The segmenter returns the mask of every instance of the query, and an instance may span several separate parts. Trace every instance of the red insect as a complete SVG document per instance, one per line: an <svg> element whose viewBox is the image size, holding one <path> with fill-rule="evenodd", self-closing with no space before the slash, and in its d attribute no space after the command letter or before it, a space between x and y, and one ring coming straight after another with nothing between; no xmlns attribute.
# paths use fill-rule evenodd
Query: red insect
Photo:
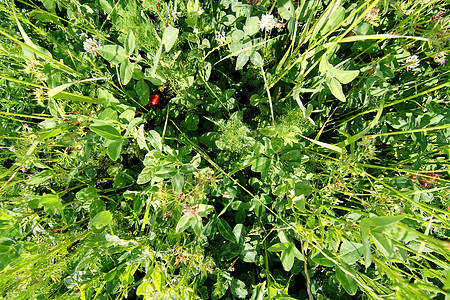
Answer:
<svg viewBox="0 0 450 300"><path fill-rule="evenodd" d="M160 96L157 94L152 94L154 95L150 95L150 97L148 99L148 103L153 106L159 105L158 104L160 100Z"/></svg>

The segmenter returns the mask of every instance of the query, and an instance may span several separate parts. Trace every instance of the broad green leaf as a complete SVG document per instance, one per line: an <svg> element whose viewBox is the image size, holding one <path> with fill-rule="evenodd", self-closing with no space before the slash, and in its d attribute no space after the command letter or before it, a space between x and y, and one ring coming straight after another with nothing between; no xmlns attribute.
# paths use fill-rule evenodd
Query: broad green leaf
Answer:
<svg viewBox="0 0 450 300"><path fill-rule="evenodd" d="M250 61L251 59L252 64L258 67L264 66L263 65L263 59L259 52L255 51L253 52L252 52L250 56Z"/></svg>
<svg viewBox="0 0 450 300"><path fill-rule="evenodd" d="M99 230L106 226L110 225L112 221L112 215L110 211L103 211L95 215L95 217L90 220L89 225L91 228Z"/></svg>
<svg viewBox="0 0 450 300"><path fill-rule="evenodd" d="M178 37L179 30L169 25L170 26L166 27L163 34L162 43L164 45L165 49L166 53L167 51L168 53L175 43Z"/></svg>
<svg viewBox="0 0 450 300"><path fill-rule="evenodd" d="M231 281L230 288L231 292L235 297L240 298L244 298L247 296L248 292L246 289L245 285L241 280L233 278Z"/></svg>
<svg viewBox="0 0 450 300"><path fill-rule="evenodd" d="M163 269L162 271L160 266L156 266L151 273L152 283L153 281L154 286L157 290L157 291L161 293L165 284L165 275Z"/></svg>
<svg viewBox="0 0 450 300"><path fill-rule="evenodd" d="M89 207L89 213L91 218L95 217L97 214L101 212L106 210L106 206L104 202L98 198L94 200Z"/></svg>
<svg viewBox="0 0 450 300"><path fill-rule="evenodd" d="M295 258L294 254L294 250L291 244L289 244L287 248L281 253L281 260L283 267L285 271L290 271L294 263L294 258Z"/></svg>
<svg viewBox="0 0 450 300"><path fill-rule="evenodd" d="M359 74L359 70L341 70L334 68L332 72L330 72L330 75L335 78L339 80L339 82L343 84L347 84L354 80Z"/></svg>
<svg viewBox="0 0 450 300"><path fill-rule="evenodd" d="M129 61L131 60L128 59L126 59L121 63L119 71L120 79L123 85L127 85L131 79L133 74L134 68L134 64Z"/></svg>
<svg viewBox="0 0 450 300"><path fill-rule="evenodd" d="M279 13L286 22L290 20L295 14L295 8L291 0L277 0L277 4Z"/></svg>
<svg viewBox="0 0 450 300"><path fill-rule="evenodd" d="M332 77L331 78L327 78L326 82L332 94L338 99L343 102L346 102L346 98L342 90L342 86L341 84L336 78Z"/></svg>
<svg viewBox="0 0 450 300"><path fill-rule="evenodd" d="M236 60L236 64L235 69L237 70L241 70L245 65L248 61L249 59L249 55L245 53L240 53L237 58Z"/></svg>
<svg viewBox="0 0 450 300"><path fill-rule="evenodd" d="M131 56L135 48L136 43L135 42L135 36L133 32L133 31L130 30L128 33L126 40L125 48L128 55L129 56Z"/></svg>
<svg viewBox="0 0 450 300"><path fill-rule="evenodd" d="M344 262L348 264L352 264L356 262L361 256L363 252L363 245L361 244L348 241L344 241L341 245L339 259Z"/></svg>
<svg viewBox="0 0 450 300"><path fill-rule="evenodd" d="M141 172L138 177L137 182L138 185L144 184L148 182L152 179L154 171L154 167L152 166L146 166Z"/></svg>
<svg viewBox="0 0 450 300"><path fill-rule="evenodd" d="M148 292L150 282L146 279L144 279L144 281L138 286L136 291L136 295L143 295L145 300L145 295L147 295L147 290Z"/></svg>
<svg viewBox="0 0 450 300"><path fill-rule="evenodd" d="M341 268L337 267L336 268L336 276L338 280L342 285L346 291L349 295L355 295L358 288L358 285L355 279L350 275L345 273Z"/></svg>
<svg viewBox="0 0 450 300"><path fill-rule="evenodd" d="M335 265L333 261L329 260L322 252L318 252L314 254L311 259L316 263L324 266L331 267ZM335 259L336 259L335 255L330 252L329 250L323 249L322 251L329 257Z"/></svg>
<svg viewBox="0 0 450 300"><path fill-rule="evenodd" d="M225 294L228 288L228 285L226 281L224 283L223 279L218 278L220 279L213 285L212 290L211 298L214 300L217 300L222 298Z"/></svg>
<svg viewBox="0 0 450 300"><path fill-rule="evenodd" d="M162 151L162 142L161 137L157 131L152 130L150 131L149 132L148 139L150 143L154 148L160 150L158 151Z"/></svg>
<svg viewBox="0 0 450 300"><path fill-rule="evenodd" d="M50 170L45 170L43 171L42 171L36 175L30 178L27 182L28 185L33 185L40 184L44 182L45 182L53 177L53 172Z"/></svg>
<svg viewBox="0 0 450 300"><path fill-rule="evenodd" d="M116 65L121 63L128 59L128 56L126 50L122 47L118 45L105 45L98 48L97 51L101 56L111 63Z"/></svg>
<svg viewBox="0 0 450 300"><path fill-rule="evenodd" d="M90 128L93 131L106 139L111 140L117 140L122 138L122 137L119 131L112 126L110 125L90 125L89 129Z"/></svg>
<svg viewBox="0 0 450 300"><path fill-rule="evenodd" d="M136 84L135 88L136 92L140 98L141 101L139 102L143 105L147 105L147 99L148 99L150 95L150 91L149 87L146 82L142 79L136 83Z"/></svg>
<svg viewBox="0 0 450 300"><path fill-rule="evenodd" d="M90 186L81 190L76 193L76 197L80 202L84 203L89 202L89 203L93 201L98 198L98 194L96 189L94 187Z"/></svg>
<svg viewBox="0 0 450 300"><path fill-rule="evenodd" d="M386 230L395 227L401 220L405 218L405 215L395 215L393 216L382 216L372 217L368 219L368 222L370 226L375 228L372 228L372 231L376 230L377 231L381 231L376 229L380 228Z"/></svg>
<svg viewBox="0 0 450 300"><path fill-rule="evenodd" d="M277 252L286 250L289 246L291 244L287 243L278 243L274 244L267 249L267 251L272 252Z"/></svg>
<svg viewBox="0 0 450 300"><path fill-rule="evenodd" d="M57 196L53 194L45 194L39 198L39 205L44 207L44 209L48 214L53 215L60 213L61 213L62 208L62 204L59 200Z"/></svg>
<svg viewBox="0 0 450 300"><path fill-rule="evenodd" d="M236 242L236 238L231 228L231 227L225 220L221 219L217 219L217 224L220 234L226 239L234 243Z"/></svg>
<svg viewBox="0 0 450 300"><path fill-rule="evenodd" d="M271 160L268 158L261 156L262 157L258 157L254 162L251 167L251 170L255 172L263 172L268 171L268 170L270 166Z"/></svg>
<svg viewBox="0 0 450 300"><path fill-rule="evenodd" d="M177 170L175 167L167 166L161 166L154 174L155 176L163 178L172 178L176 173L177 175Z"/></svg>
<svg viewBox="0 0 450 300"><path fill-rule="evenodd" d="M126 131L124 135L124 138L127 138L133 129L133 128L139 124L143 121L142 118L138 117L139 118L133 118L129 123L127 127ZM133 115L135 114L133 111Z"/></svg>
<svg viewBox="0 0 450 300"><path fill-rule="evenodd" d="M256 249L249 244L247 243L244 244L244 249L242 250L240 254L240 258L245 262L252 263L254 263L256 259L258 253L257 253Z"/></svg>
<svg viewBox="0 0 450 300"><path fill-rule="evenodd" d="M188 226L189 228L191 218L193 218L192 215L188 214L184 214L179 220L176 226L176 232L179 233L183 232Z"/></svg>
<svg viewBox="0 0 450 300"><path fill-rule="evenodd" d="M373 239L374 242L378 250L387 258L389 258L393 256L393 242L389 239L383 234L376 232L371 232Z"/></svg>
<svg viewBox="0 0 450 300"><path fill-rule="evenodd" d="M100 88L98 89L97 90L97 96L101 105L105 107L119 105L120 103L120 101L114 97L115 96L106 90L101 88Z"/></svg>
<svg viewBox="0 0 450 300"><path fill-rule="evenodd" d="M184 181L184 175L180 173L177 173L176 175L172 177L172 185L174 189L175 193L179 194L183 191Z"/></svg>
<svg viewBox="0 0 450 300"><path fill-rule="evenodd" d="M244 29L244 31L245 35L250 36L252 36L259 32L259 23L258 25L259 18L255 16L249 18L247 18L246 23L243 29Z"/></svg>
<svg viewBox="0 0 450 300"><path fill-rule="evenodd" d="M107 148L108 156L114 161L116 161L120 156L122 148L123 142L125 140L121 139L120 139L113 141L109 144Z"/></svg>

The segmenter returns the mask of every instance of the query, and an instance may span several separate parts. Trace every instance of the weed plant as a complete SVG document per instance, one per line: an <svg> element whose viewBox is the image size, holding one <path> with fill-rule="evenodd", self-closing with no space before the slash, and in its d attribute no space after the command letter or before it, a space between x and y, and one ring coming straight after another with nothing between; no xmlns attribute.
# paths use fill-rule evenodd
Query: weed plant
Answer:
<svg viewBox="0 0 450 300"><path fill-rule="evenodd" d="M450 294L449 143L450 135L449 66L448 57L450 31L448 0L387 1L303 0L202 0L70 0L2 0L0 6L0 299L448 299Z"/></svg>

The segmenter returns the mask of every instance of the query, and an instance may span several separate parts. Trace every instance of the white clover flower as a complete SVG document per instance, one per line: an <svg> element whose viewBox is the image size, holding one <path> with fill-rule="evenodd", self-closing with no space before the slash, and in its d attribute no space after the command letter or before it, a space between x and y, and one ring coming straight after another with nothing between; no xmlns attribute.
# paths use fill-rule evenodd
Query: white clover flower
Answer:
<svg viewBox="0 0 450 300"><path fill-rule="evenodd" d="M217 33L215 39L219 45L224 45L226 42L226 36L224 31L222 31Z"/></svg>
<svg viewBox="0 0 450 300"><path fill-rule="evenodd" d="M412 70L416 68L420 65L419 63L420 61L417 55L412 55L407 58L405 63L406 65L406 69L408 70Z"/></svg>
<svg viewBox="0 0 450 300"><path fill-rule="evenodd" d="M83 47L86 52L93 54L96 56L100 53L97 52L97 50L102 44L102 42L100 41L96 41L95 39L89 38L83 42Z"/></svg>
<svg viewBox="0 0 450 300"><path fill-rule="evenodd" d="M277 22L272 14L263 14L261 18L262 19L258 21L259 27L260 30L263 31L269 32L275 27Z"/></svg>
<svg viewBox="0 0 450 300"><path fill-rule="evenodd" d="M173 10L171 12L171 16L174 21L178 20L179 19L179 15L182 13L179 11L177 11L177 3L175 3Z"/></svg>

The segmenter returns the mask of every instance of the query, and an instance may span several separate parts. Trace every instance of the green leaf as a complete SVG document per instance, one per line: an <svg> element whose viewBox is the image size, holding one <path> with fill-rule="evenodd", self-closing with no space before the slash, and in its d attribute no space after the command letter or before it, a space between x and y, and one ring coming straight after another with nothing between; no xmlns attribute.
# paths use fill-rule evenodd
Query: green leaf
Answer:
<svg viewBox="0 0 450 300"><path fill-rule="evenodd" d="M271 160L263 156L259 157L254 161L254 162L251 167L251 170L255 172L263 172L268 171L268 170L270 166Z"/></svg>
<svg viewBox="0 0 450 300"><path fill-rule="evenodd" d="M106 206L104 202L101 200L97 198L91 204L89 208L89 213L91 218L96 216L99 213L106 210Z"/></svg>
<svg viewBox="0 0 450 300"><path fill-rule="evenodd" d="M393 216L382 216L372 217L368 219L368 222L371 227L375 227L371 231L377 230L375 231L381 232L381 230L379 229L386 230L390 229L396 226L401 220L405 218L405 215L395 215Z"/></svg>
<svg viewBox="0 0 450 300"><path fill-rule="evenodd" d="M27 183L29 185L33 185L40 184L44 182L45 182L53 177L53 172L50 170L46 170L42 171L28 180Z"/></svg>
<svg viewBox="0 0 450 300"><path fill-rule="evenodd" d="M290 271L294 263L294 258L295 258L293 246L290 243L286 250L282 251L281 256L281 260L283 267L285 271Z"/></svg>
<svg viewBox="0 0 450 300"><path fill-rule="evenodd" d="M287 242L285 243L277 243L268 248L267 251L272 252L277 252L286 250L290 245L291 244Z"/></svg>
<svg viewBox="0 0 450 300"><path fill-rule="evenodd" d="M169 166L161 166L154 174L155 176L163 178L170 178L177 174L177 170L175 167Z"/></svg>
<svg viewBox="0 0 450 300"><path fill-rule="evenodd" d="M166 53L167 52L169 52L171 48L172 48L178 37L179 30L169 25L170 26L166 27L163 34L162 43L164 45Z"/></svg>
<svg viewBox="0 0 450 300"><path fill-rule="evenodd" d="M244 298L247 296L248 292L245 287L245 284L240 280L234 278L231 280L230 289L232 294L236 297L240 298Z"/></svg>
<svg viewBox="0 0 450 300"><path fill-rule="evenodd" d="M237 70L241 70L245 65L248 61L250 56L245 53L240 53L237 58L236 60L236 64L235 69Z"/></svg>
<svg viewBox="0 0 450 300"><path fill-rule="evenodd" d="M176 175L172 177L172 185L174 189L175 193L179 194L182 192L184 184L184 175L180 173L177 173Z"/></svg>
<svg viewBox="0 0 450 300"><path fill-rule="evenodd" d="M128 33L126 40L125 48L128 55L129 56L131 56L135 48L136 43L135 42L135 36L133 32L133 31L130 30Z"/></svg>
<svg viewBox="0 0 450 300"><path fill-rule="evenodd" d="M114 161L116 161L120 156L123 143L124 139L119 139L110 143L107 148L108 156Z"/></svg>
<svg viewBox="0 0 450 300"><path fill-rule="evenodd" d="M353 295L351 296L355 295L358 288L358 285L355 279L350 275L346 273L340 268L336 267L336 276L338 280L342 285L348 294Z"/></svg>
<svg viewBox="0 0 450 300"><path fill-rule="evenodd" d="M128 59L128 56L126 50L122 47L118 45L105 45L98 48L97 51L101 56L111 63L116 65L121 63Z"/></svg>
<svg viewBox="0 0 450 300"><path fill-rule="evenodd" d="M44 209L48 214L53 215L60 213L62 209L62 204L59 200L57 196L53 194L45 194L39 198L39 205L44 207Z"/></svg>
<svg viewBox="0 0 450 300"><path fill-rule="evenodd" d="M363 252L365 264L366 269L370 266L372 261L372 257L369 238L370 226L366 218L360 222L361 233L361 237L363 244Z"/></svg>
<svg viewBox="0 0 450 300"><path fill-rule="evenodd" d="M149 132L148 139L150 143L154 148L160 150L158 151L162 151L162 144L161 137L157 131L152 130L150 131Z"/></svg>
<svg viewBox="0 0 450 300"><path fill-rule="evenodd" d="M236 238L232 230L230 225L224 220L219 218L218 220L217 218L217 224L220 234L226 239L234 243L236 242Z"/></svg>
<svg viewBox="0 0 450 300"><path fill-rule="evenodd" d="M344 262L348 264L352 264L356 262L361 256L363 252L363 245L361 244L348 241L344 241L341 245L339 259Z"/></svg>
<svg viewBox="0 0 450 300"><path fill-rule="evenodd" d="M140 98L141 101L139 102L143 105L147 105L147 99L149 98L150 94L150 90L146 82L142 79L136 83L136 84L135 88L136 92Z"/></svg>
<svg viewBox="0 0 450 300"><path fill-rule="evenodd" d="M346 102L346 98L342 90L342 86L338 79L331 77L332 78L327 78L326 82L332 94L338 99L343 102Z"/></svg>
<svg viewBox="0 0 450 300"><path fill-rule="evenodd" d="M121 63L119 71L120 79L123 85L127 85L131 79L133 74L134 68L134 64L129 61L131 60L127 59Z"/></svg>
<svg viewBox="0 0 450 300"><path fill-rule="evenodd" d="M295 12L295 8L291 0L277 0L277 4L279 13L286 22L288 21L294 16Z"/></svg>
<svg viewBox="0 0 450 300"><path fill-rule="evenodd" d="M146 166L141 172L138 177L137 182L138 185L144 184L150 181L152 178L154 170L154 167L152 166Z"/></svg>
<svg viewBox="0 0 450 300"><path fill-rule="evenodd" d="M393 256L393 242L389 239L383 234L376 232L371 232L373 239L374 242L378 250L387 258L389 258Z"/></svg>
<svg viewBox="0 0 450 300"><path fill-rule="evenodd" d="M89 203L93 201L98 198L98 194L96 189L94 187L90 186L81 190L76 193L76 197L80 202L85 203Z"/></svg>
<svg viewBox="0 0 450 300"><path fill-rule="evenodd" d="M245 35L250 36L252 36L259 32L259 23L258 25L259 18L255 16L249 18L247 18L246 23L243 29L244 29L244 31Z"/></svg>
<svg viewBox="0 0 450 300"><path fill-rule="evenodd" d="M189 228L191 217L192 219L192 215L188 214L184 214L179 220L176 226L176 233L180 233L184 231L188 226Z"/></svg>
<svg viewBox="0 0 450 300"><path fill-rule="evenodd" d="M255 51L251 53L250 58L251 62L256 66L259 67L263 66L263 59L259 52Z"/></svg>
<svg viewBox="0 0 450 300"><path fill-rule="evenodd" d="M112 220L112 214L109 212L111 211L102 211L95 215L95 217L90 220L89 225L92 229L96 229L99 230L111 224Z"/></svg>
<svg viewBox="0 0 450 300"><path fill-rule="evenodd" d="M333 72L330 72L330 75L338 79L340 83L345 84L347 84L354 80L359 74L359 70L345 70L333 69Z"/></svg>
<svg viewBox="0 0 450 300"><path fill-rule="evenodd" d="M90 125L89 128L93 131L106 139L111 140L117 140L122 138L122 137L119 131L112 126L110 125Z"/></svg>
<svg viewBox="0 0 450 300"><path fill-rule="evenodd" d="M331 267L335 265L333 261L329 260L322 252L316 252L312 257L312 261L313 261L318 264L329 267ZM336 256L326 249L321 250L329 257L335 259L336 259Z"/></svg>

